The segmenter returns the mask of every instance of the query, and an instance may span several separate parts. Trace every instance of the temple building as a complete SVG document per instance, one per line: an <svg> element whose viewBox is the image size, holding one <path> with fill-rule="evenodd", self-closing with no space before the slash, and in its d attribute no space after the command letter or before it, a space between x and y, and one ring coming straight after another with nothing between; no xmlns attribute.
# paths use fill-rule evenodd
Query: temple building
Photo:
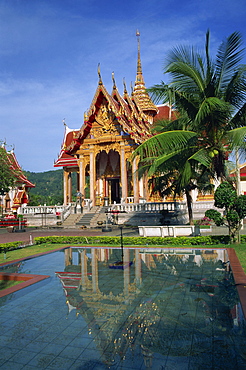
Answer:
<svg viewBox="0 0 246 370"><path fill-rule="evenodd" d="M90 107L84 117L84 122L80 129L72 130L65 125L65 133L61 151L58 158L54 163L54 167L63 167L64 173L64 205L72 202L72 172L77 173L77 191L85 198L89 198L92 206L106 205L116 203L136 203L155 200L148 191L147 180L143 178L139 180L136 172L138 165L136 158L132 163L128 161L135 148L151 136L150 130L154 120L160 112L161 118L170 116L170 107L158 109L151 100L146 90L142 69L140 54L140 46L139 33L137 33L138 46L136 79L131 94L128 94L125 82L123 95L120 95L115 82L114 74L112 75L113 87L110 95L103 83L99 67L98 72L99 79L96 91Z"/></svg>
<svg viewBox="0 0 246 370"><path fill-rule="evenodd" d="M6 151L6 157L8 161L8 166L10 170L14 175L16 179L15 183L15 187L11 188L8 192L1 195L1 204L2 210L1 214L5 214L13 212L17 212L18 208L24 205L27 205L29 201L28 190L36 186L28 180L20 166L16 158L14 151ZM2 148L6 150L4 146Z"/></svg>

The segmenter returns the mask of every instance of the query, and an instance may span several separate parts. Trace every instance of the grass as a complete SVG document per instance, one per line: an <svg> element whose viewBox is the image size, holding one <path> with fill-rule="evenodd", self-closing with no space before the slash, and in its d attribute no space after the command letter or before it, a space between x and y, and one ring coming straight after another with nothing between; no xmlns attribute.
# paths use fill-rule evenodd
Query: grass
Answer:
<svg viewBox="0 0 246 370"><path fill-rule="evenodd" d="M46 244L41 244L28 247L7 252L6 254L6 258L4 258L4 253L0 253L0 263L11 262L17 259L29 257L29 256L50 251L65 247L65 244L50 244L44 243ZM221 248L234 248L244 271L246 274L246 244L232 245L228 245L220 244L218 245L203 246L206 248L214 249ZM171 248L180 248L180 245L172 245ZM190 249L196 246L185 246L184 248ZM104 245L100 245L100 247L109 247ZM155 247L160 248L162 247L159 245ZM146 248L146 245L141 247ZM77 247L79 245L73 245ZM164 244L163 247L167 247ZM155 246L151 246L153 249ZM114 246L109 246L112 247Z"/></svg>
<svg viewBox="0 0 246 370"><path fill-rule="evenodd" d="M13 261L17 259L25 258L30 256L33 255L50 251L60 248L65 247L65 245L63 244L38 244L40 245L35 245L20 249L17 249L12 251L8 251L6 254L6 258L4 258L4 253L0 253L0 263L12 262Z"/></svg>

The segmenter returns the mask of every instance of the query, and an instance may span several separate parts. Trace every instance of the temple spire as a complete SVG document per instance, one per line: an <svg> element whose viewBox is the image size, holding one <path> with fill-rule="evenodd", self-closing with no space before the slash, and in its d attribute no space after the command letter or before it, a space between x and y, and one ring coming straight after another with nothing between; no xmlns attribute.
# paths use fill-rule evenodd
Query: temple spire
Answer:
<svg viewBox="0 0 246 370"><path fill-rule="evenodd" d="M142 92L146 89L144 81L142 72L142 68L140 52L140 34L139 30L136 31L137 41L137 72L135 84L134 88L134 92L138 94L138 92Z"/></svg>
<svg viewBox="0 0 246 370"><path fill-rule="evenodd" d="M142 76L142 68L140 54L140 33L138 29L136 32L138 47L138 52L137 67L137 80L140 81L140 79L138 77Z"/></svg>
<svg viewBox="0 0 246 370"><path fill-rule="evenodd" d="M140 34L139 30L136 31L137 41L137 48L138 52L137 57L137 72L136 79L134 87L132 94L133 97L137 99L138 103L138 105L141 109L142 111L146 113L147 111L150 116L154 116L157 112L157 108L156 107L151 100L147 92L145 84L143 77L141 60L140 51Z"/></svg>

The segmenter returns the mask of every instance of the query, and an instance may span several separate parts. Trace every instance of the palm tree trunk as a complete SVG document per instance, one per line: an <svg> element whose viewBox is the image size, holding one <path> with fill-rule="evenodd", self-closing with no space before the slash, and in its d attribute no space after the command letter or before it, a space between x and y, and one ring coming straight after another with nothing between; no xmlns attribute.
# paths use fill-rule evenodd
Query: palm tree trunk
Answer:
<svg viewBox="0 0 246 370"><path fill-rule="evenodd" d="M192 225L194 224L193 219L192 203L192 199L191 192L186 189L185 191L187 204L188 212L189 220L189 224Z"/></svg>

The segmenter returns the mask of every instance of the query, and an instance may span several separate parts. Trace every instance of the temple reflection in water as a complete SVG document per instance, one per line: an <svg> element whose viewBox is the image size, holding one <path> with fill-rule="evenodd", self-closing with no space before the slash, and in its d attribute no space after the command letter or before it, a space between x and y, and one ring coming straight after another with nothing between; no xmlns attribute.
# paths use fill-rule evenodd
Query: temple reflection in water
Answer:
<svg viewBox="0 0 246 370"><path fill-rule="evenodd" d="M123 260L126 267L122 270L109 270L109 264L121 258L121 250L106 248L67 248L65 252L64 271L55 272L61 282L65 294L68 307L68 315L75 309L79 327L81 320L85 320L89 334L93 339L104 363L110 366L131 356L132 361L142 361L147 368L152 366L153 357L160 356L160 364L166 356L187 356L192 353L194 357L206 357L205 352L211 350L211 336L224 334L239 324L240 317L237 304L238 300L236 291L227 266L227 255L225 250L155 250L131 249L123 248ZM133 265L129 267L129 261L133 261ZM196 344L194 348L194 339Z"/></svg>

